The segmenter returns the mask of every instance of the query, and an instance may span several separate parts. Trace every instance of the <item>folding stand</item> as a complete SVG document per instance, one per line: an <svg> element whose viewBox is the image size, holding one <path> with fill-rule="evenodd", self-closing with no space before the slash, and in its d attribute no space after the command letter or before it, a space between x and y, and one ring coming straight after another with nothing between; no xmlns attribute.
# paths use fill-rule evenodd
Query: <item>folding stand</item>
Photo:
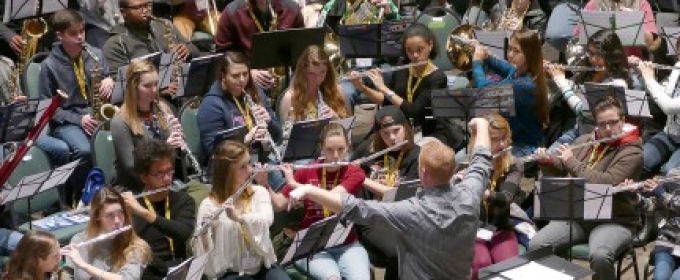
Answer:
<svg viewBox="0 0 680 280"><path fill-rule="evenodd" d="M288 139L284 139L281 148L284 162L293 162L300 159L304 159L315 158L319 156L320 152L318 144L324 128L330 121L330 119L318 119L314 120L304 121L295 123L292 128Z"/></svg>
<svg viewBox="0 0 680 280"><path fill-rule="evenodd" d="M548 272L556 273L558 277L569 277L569 279L581 279L592 275L595 273L589 269L579 266L556 256L552 252L552 248L548 247L529 252L523 255L514 257L481 269L479 272L479 279L498 279L527 280L528 278L535 279L555 279L539 272L534 268L542 269L549 269ZM525 269L525 272L518 271L518 269Z"/></svg>
<svg viewBox="0 0 680 280"><path fill-rule="evenodd" d="M506 84L497 86L490 86L482 88L468 88L452 90L446 89L436 89L431 91L433 117L446 119L451 118L463 118L467 124L471 118L485 115L496 111L506 117L511 117L516 115L514 103L514 93L512 85ZM468 138L470 133L466 125L466 138Z"/></svg>
<svg viewBox="0 0 680 280"><path fill-rule="evenodd" d="M610 220L612 213L612 197L614 193L614 189L611 185L591 184L586 184L584 178L561 178L543 177L536 189L536 193L534 197L534 218L540 220L563 220L568 222L569 226L569 243L571 247L573 239L573 231L572 226L577 221ZM569 260L571 260L571 250L569 250Z"/></svg>
<svg viewBox="0 0 680 280"><path fill-rule="evenodd" d="M37 17L50 13L51 13L68 8L68 0L51 0L47 1L43 0L5 0L4 22L7 23L14 20Z"/></svg>
<svg viewBox="0 0 680 280"><path fill-rule="evenodd" d="M325 249L342 245L351 231L352 225L350 224L346 226L342 224L337 216L332 216L317 222L311 225L306 229L297 232L291 245L281 262L281 266L286 266L300 259L307 258L309 260L317 253Z"/></svg>
<svg viewBox="0 0 680 280"><path fill-rule="evenodd" d="M166 280L200 280L203 274L203 270L207 264L207 258L210 254L212 250L210 250L201 255L197 257L191 257L186 260L178 265L173 267L169 268L167 276L162 279Z"/></svg>
<svg viewBox="0 0 680 280"><path fill-rule="evenodd" d="M662 27L662 32L661 36L665 38L667 43L668 53L669 56L676 56L677 54L677 48L676 41L677 43L677 38L680 37L680 27Z"/></svg>
<svg viewBox="0 0 680 280"><path fill-rule="evenodd" d="M120 104L123 102L124 94L127 82L127 70L129 67L129 63L128 65L124 65L118 68L116 75L116 79L114 85L111 101L114 104ZM152 63L159 69L160 69L161 52L156 52L150 54L132 59L130 63L142 60L148 60Z"/></svg>
<svg viewBox="0 0 680 280"><path fill-rule="evenodd" d="M79 165L80 159L59 167L55 169L40 173L31 175L25 177L14 187L10 189L5 188L0 194L4 197L5 204L21 199L26 198L27 207L29 214L31 211L31 201L33 197L60 185L63 185L73 172L75 168ZM32 229L32 223L30 223L28 228ZM14 208L17 205L13 205Z"/></svg>
<svg viewBox="0 0 680 280"><path fill-rule="evenodd" d="M408 199L416 195L421 186L421 183L419 179L415 179L417 180L408 181L400 183L397 187L391 189L384 193L383 196L382 201L389 202L395 202Z"/></svg>
<svg viewBox="0 0 680 280"><path fill-rule="evenodd" d="M645 21L645 11L639 11L613 12L597 11L580 11L580 23L579 44L586 44L588 40L589 36L591 36L596 32L603 29L609 29L615 32L619 37L624 46L645 46L645 36L641 35Z"/></svg>
<svg viewBox="0 0 680 280"><path fill-rule="evenodd" d="M600 101L608 96L612 96L618 100L623 107L624 115L628 116L646 118L651 118L648 97L645 91L629 90L619 86L590 83L585 83L583 86L583 90L586 101L583 104L583 110L587 110L590 111L590 108L594 108Z"/></svg>
<svg viewBox="0 0 680 280"><path fill-rule="evenodd" d="M388 21L378 24L339 25L338 24L336 33L338 38L341 56L348 58L381 58L402 57L403 53L401 49L401 39L405 31L413 21L413 19L398 21Z"/></svg>
<svg viewBox="0 0 680 280"><path fill-rule="evenodd" d="M26 139L29 133L34 126L36 121L41 113L40 109L45 107L40 104L50 101L28 100L30 101L14 103L7 106L0 107L0 143L17 142Z"/></svg>

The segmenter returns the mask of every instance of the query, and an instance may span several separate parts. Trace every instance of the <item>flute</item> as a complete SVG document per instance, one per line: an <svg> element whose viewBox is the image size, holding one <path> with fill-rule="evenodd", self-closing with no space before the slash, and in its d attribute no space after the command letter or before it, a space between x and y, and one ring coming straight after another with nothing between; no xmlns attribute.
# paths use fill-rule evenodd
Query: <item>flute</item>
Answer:
<svg viewBox="0 0 680 280"><path fill-rule="evenodd" d="M161 188L142 192L138 194L134 195L134 198L140 198L142 197L151 195L171 190L171 187L163 187L165 188ZM89 211L90 207L90 206L80 208L72 210L59 215L72 215L81 213Z"/></svg>
<svg viewBox="0 0 680 280"><path fill-rule="evenodd" d="M555 65L561 66L561 68L565 71L577 72L592 71L601 71L605 70L605 69L601 67L591 66L574 66L570 65L554 64ZM546 64L544 68L545 68L549 67Z"/></svg>
<svg viewBox="0 0 680 280"><path fill-rule="evenodd" d="M78 243L74 246L77 248L85 247L104 240L109 239L119 234L127 231L132 229L132 225L128 225L126 226L125 226L115 230L108 233L102 234L96 237L89 240Z"/></svg>
<svg viewBox="0 0 680 280"><path fill-rule="evenodd" d="M629 134L632 131L624 131L622 133L601 139L597 139L593 140L583 143L567 147L572 150L597 144L612 141L617 140ZM549 150L551 151L546 151L546 153L542 155L533 154L526 156L515 159L515 163L526 163L534 161L555 155L557 152L557 150Z"/></svg>
<svg viewBox="0 0 680 280"><path fill-rule="evenodd" d="M660 184L670 182L674 180L680 179L680 168L677 168L670 170L666 176L659 178L658 184ZM629 185L617 188L613 192L616 193L627 191L636 191L643 188L645 185L645 181L640 181Z"/></svg>
<svg viewBox="0 0 680 280"><path fill-rule="evenodd" d="M665 65L656 63L651 63L652 68L662 70L680 70L680 66L669 65ZM640 65L637 63L633 63L635 64L630 64L631 67L634 67Z"/></svg>
<svg viewBox="0 0 680 280"><path fill-rule="evenodd" d="M411 63L403 65L386 68L381 70L382 73L392 72L397 71L402 69L406 69L412 67L424 65L430 62L426 61L420 61L422 62ZM356 76L352 77L350 77L346 75L341 77L339 81L345 81L362 78L367 77L368 77L368 71L360 71Z"/></svg>
<svg viewBox="0 0 680 280"><path fill-rule="evenodd" d="M221 213L224 212L227 206L233 204L234 200L240 197L245 190L252 182L255 178L256 172L253 172L246 180L237 190L233 195L228 198L225 202L220 205L217 211L213 213L209 216L205 218L195 231L193 238L196 238L205 233L211 224L216 221Z"/></svg>
<svg viewBox="0 0 680 280"><path fill-rule="evenodd" d="M302 165L293 165L293 170L306 169L312 169L327 168L347 166L355 164L360 165L373 160L380 156L392 151L400 149L404 145L410 141L405 140L391 147L386 148L369 156L358 159L352 162L348 161L340 162L327 162L314 164ZM272 165L268 166L260 167L254 169L253 173L266 172L270 172L279 171L281 165Z"/></svg>

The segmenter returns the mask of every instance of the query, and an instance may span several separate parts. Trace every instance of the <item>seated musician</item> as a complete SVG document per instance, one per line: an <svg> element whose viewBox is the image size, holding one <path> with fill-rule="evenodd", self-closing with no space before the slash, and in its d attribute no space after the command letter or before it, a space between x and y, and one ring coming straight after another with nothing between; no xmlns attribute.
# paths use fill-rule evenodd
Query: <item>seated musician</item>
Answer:
<svg viewBox="0 0 680 280"><path fill-rule="evenodd" d="M641 74L645 86L648 92L662 111L668 116L664 131L658 133L647 142L643 147L644 156L643 157L644 161L641 178L649 178L658 172L662 165L666 165L666 171L680 166L680 158L678 157L680 144L680 119L677 118L680 114L680 84L679 79L680 73L680 69L674 69L665 84L660 84L656 79L654 67L649 63L642 61L636 57L632 57L631 64L637 64L637 71ZM678 62L674 65L680 68L680 43L679 37L676 44Z"/></svg>
<svg viewBox="0 0 680 280"><path fill-rule="evenodd" d="M209 2L209 9L200 11L196 1L186 1L179 6L179 11L173 18L173 23L177 28L182 36L187 39L191 40L195 31L200 31L208 33L213 36L215 35L218 25L218 21L220 18L220 11L215 9L218 8L212 5L213 1Z"/></svg>
<svg viewBox="0 0 680 280"><path fill-rule="evenodd" d="M298 59L296 66L296 70L291 85L285 92L282 98L279 112L280 120L285 123L290 121L295 122L324 118L345 118L351 116L351 111L347 104L341 88L338 84L338 78L334 68L330 62L328 56L322 48L316 45L311 45L305 49Z"/></svg>
<svg viewBox="0 0 680 280"><path fill-rule="evenodd" d="M358 242L355 230L351 229L352 231L341 246L322 251L312 256L310 260L302 259L295 262L296 268L309 274L315 279L323 280L328 279L370 279L370 264L367 253L363 246ZM354 165L346 166L299 170L293 174L293 169L286 165L282 168L288 182L280 194L268 189L276 211L281 211L287 208L291 191L305 184L309 184L317 188L328 190L334 193L356 195L365 179L365 174L359 167ZM332 123L327 125L321 139L321 153L325 159L310 163L337 162L346 161L350 146L349 140L345 130L340 124ZM307 228L312 224L337 213L307 199L304 203L305 214L300 224L300 230Z"/></svg>
<svg viewBox="0 0 680 280"><path fill-rule="evenodd" d="M77 244L90 240L104 234L110 233L125 226L132 224L131 211L126 205L124 198L118 193L106 185L94 195L90 207L90 218L86 230L75 235L71 240L71 244L61 251L67 258L67 269L72 270L74 279L112 279L134 280L141 279L144 268L152 259L152 254L150 246L132 230L125 231L116 235L112 238L102 240L87 246L77 247Z"/></svg>
<svg viewBox="0 0 680 280"><path fill-rule="evenodd" d="M198 57L200 54L198 49L188 40L181 35L176 27L173 26L171 22L158 19L153 16L152 4L150 0L119 0L120 10L125 22L116 26L111 31L111 35L104 45L103 52L107 62L110 66L112 71L116 71L120 67L130 63L134 58L157 52L176 53L177 58L183 61ZM163 94L173 95L176 90L176 85L171 85ZM173 44L175 45L174 49L170 49ZM173 30L168 30L171 25Z"/></svg>
<svg viewBox="0 0 680 280"><path fill-rule="evenodd" d="M316 25L320 27L328 24L335 30L337 24L348 24L346 25L373 23L380 23L383 19L378 19L378 14L372 14L377 18L370 18L364 19L356 17L355 13L363 14L365 12L361 6L364 1L368 1L372 6L372 10L367 13L371 13L382 9L383 13L384 20L400 20L399 9L392 0L352 0L348 1L330 0L323 7L319 20ZM328 21L329 17L331 18L335 17L339 19L339 22L332 22Z"/></svg>
<svg viewBox="0 0 680 280"><path fill-rule="evenodd" d="M560 144L569 144L581 135L588 133L592 130L592 118L584 115L583 103L586 101L578 85L589 82L627 88L633 84L621 42L617 34L610 30L599 30L589 38L586 47L587 59L580 63L587 67L596 67L600 70L592 71L578 71L571 81L566 79L564 68L555 64L547 64L546 72L558 88L560 100L565 100L571 110L567 112L561 111L562 115L551 110L551 115L556 117L553 121L563 121L565 114L575 114L577 122L575 128L569 130L558 138L549 149L557 148Z"/></svg>
<svg viewBox="0 0 680 280"><path fill-rule="evenodd" d="M43 99L51 98L56 94L57 88L63 90L69 98L63 100L50 122L51 136L50 141L43 141L42 148L46 147L48 151L60 149L66 146L73 155L72 158L89 162L91 155L90 138L101 121L96 118L96 112L91 112L92 101L96 98L106 99L111 93L113 88L113 80L106 77L108 68L100 51L86 44L85 40L84 21L80 14L73 10L67 9L59 11L53 15L53 27L59 40L53 47L51 53L41 64L39 93ZM82 185L63 188L62 199L70 205L74 200L79 198L79 193L82 189ZM76 173L73 182L83 182L86 175L87 164L80 166ZM98 70L100 74L98 78L95 74Z"/></svg>
<svg viewBox="0 0 680 280"><path fill-rule="evenodd" d="M476 139L471 165L461 183L452 186L451 180L455 165L454 151L438 140L431 138L422 145L419 160L419 177L424 188L418 195L409 199L391 203L362 200L340 192L329 191L309 185L301 185L290 193L291 199L307 199L307 204L318 203L330 211L339 213L340 217L361 225L371 224L392 231L397 238L395 244L399 257L399 275L401 279L469 279L474 251L475 234L479 224L479 207L485 188L484 184L489 178L491 157L490 153L489 124L485 119L475 118L469 124Z"/></svg>
<svg viewBox="0 0 680 280"><path fill-rule="evenodd" d="M488 189L484 192L484 198L480 210L480 216L481 228L494 232L489 241L478 237L475 241L475 255L472 266L472 280L478 279L478 271L487 266L504 261L519 254L518 235L515 231L511 215L510 207L516 195L521 192L520 181L523 176L523 170L515 164L511 153L502 151L511 145L511 133L509 124L503 117L497 114L490 114L483 117L489 124L489 136L491 140L491 151L494 156L491 165L491 172ZM475 141L474 136L470 140L471 144Z"/></svg>
<svg viewBox="0 0 680 280"><path fill-rule="evenodd" d="M209 195L200 205L197 217L199 227L207 221L208 231L191 241L194 255L199 256L211 250L204 273L211 279L289 279L288 275L276 263L276 257L269 233L269 228L273 222L274 216L271 201L266 189L266 177L264 173L257 174L255 178L257 184L250 184L239 196L234 197L240 187L244 185L253 171L248 148L240 142L228 140L223 142L217 147L213 157L214 165L213 188ZM216 213L220 207L226 207L214 221Z"/></svg>
<svg viewBox="0 0 680 280"><path fill-rule="evenodd" d="M127 190L141 191L143 185L138 176L138 169L134 161L137 146L145 140L152 139L164 140L175 148L180 148L183 142L181 131L176 131L179 127L179 123L165 103L159 101L158 90L159 77L155 67L149 61L144 60L131 63L127 73L127 83L124 101L120 110L111 121L111 132L116 158L114 164L116 172L115 183Z"/></svg>
<svg viewBox="0 0 680 280"><path fill-rule="evenodd" d="M395 187L399 181L409 181L418 179L418 158L421 149L414 141L414 133L407 119L399 108L395 106L386 106L377 111L375 118L375 122L377 130L368 141L362 142L353 155L353 160L364 157L407 140L410 141L400 149L388 153L372 162L367 163L370 167L362 169L367 172L383 174L382 179L371 176L363 181L363 187L371 194L363 194L364 198L382 197L385 192ZM367 250L378 254L378 258L386 260L386 266L385 279L398 279L397 251L395 245L397 238L391 231L369 225L357 227L361 242Z"/></svg>
<svg viewBox="0 0 680 280"><path fill-rule="evenodd" d="M153 248L153 259L145 269L142 278L147 279L163 279L168 273L168 269L179 264L187 258L186 245L193 234L196 209L194 199L183 191L172 191L168 189L157 193L137 198L129 191L122 194L124 200L132 215L134 231ZM158 140L147 140L138 144L134 154L135 169L144 186L143 191L147 192L170 187L174 177L175 149L168 143Z"/></svg>
<svg viewBox="0 0 680 280"><path fill-rule="evenodd" d="M516 115L508 119L512 132L512 153L515 157L531 154L538 147L544 144L543 127L549 124L548 99L545 72L543 68L541 45L538 35L535 31L520 30L514 32L509 41L507 52L508 62L489 54L488 50L480 44L476 44L472 66L475 86L479 88L492 85L512 84L513 90ZM499 82L495 82L489 79L485 73L484 66L488 67L492 72L501 76L503 80Z"/></svg>
<svg viewBox="0 0 680 280"><path fill-rule="evenodd" d="M58 241L52 233L43 231L28 231L18 244L17 249L12 254L2 276L2 280L48 280L52 274L57 273L61 259L60 246Z"/></svg>
<svg viewBox="0 0 680 280"><path fill-rule="evenodd" d="M198 110L197 117L203 155L212 155L216 145L215 141L218 133L241 126L246 125L250 133L247 139L255 139L254 135L258 130L267 131L277 143L281 136L281 126L270 105L269 100L262 91L257 89L251 76L247 58L243 53L235 52L227 52L221 67L218 80L212 86L209 91L204 97ZM252 108L243 93L245 92L250 95L251 99L259 106ZM257 119L266 123L267 127L258 129Z"/></svg>
<svg viewBox="0 0 680 280"><path fill-rule="evenodd" d="M369 97L371 101L377 104L398 106L409 120L415 129L422 132L422 136L429 136L436 137L449 146L457 149L463 147L462 131L458 126L448 121L425 119L433 113L427 108L431 107L431 89L444 89L447 85L447 78L444 72L432 63L438 52L437 40L431 30L423 24L414 23L404 33L402 42L403 56L408 58L409 63L427 63L394 72L389 85L385 84L382 74L379 69L373 69L368 72L368 76L373 83L375 88L367 87L361 79L352 79L355 87ZM351 72L350 76L356 74ZM417 142L419 137L415 137Z"/></svg>
<svg viewBox="0 0 680 280"><path fill-rule="evenodd" d="M618 100L610 95L596 104L592 110L597 126L593 133L581 136L574 141L574 145L582 144L593 140L619 137L603 143L577 148L573 151L565 144L556 149L557 155L545 158L540 164L545 175L565 176L584 178L587 183L618 185L627 178L638 178L642 165L642 144L637 128L625 122L624 112ZM614 194L612 220L605 222L596 222L582 221L572 224L572 235L570 239L570 225L565 221L552 221L535 235L530 243L529 251L550 246L558 253L567 250L573 245L588 242L590 249L589 257L591 268L595 273L594 279L615 279L614 259L630 247L639 217L635 203L635 194L624 192ZM536 150L536 155L547 156L544 147Z"/></svg>
<svg viewBox="0 0 680 280"><path fill-rule="evenodd" d="M91 45L98 48L102 48L109 37L113 27L124 22L117 1L103 0L78 0L80 11L86 23L85 27L87 42Z"/></svg>

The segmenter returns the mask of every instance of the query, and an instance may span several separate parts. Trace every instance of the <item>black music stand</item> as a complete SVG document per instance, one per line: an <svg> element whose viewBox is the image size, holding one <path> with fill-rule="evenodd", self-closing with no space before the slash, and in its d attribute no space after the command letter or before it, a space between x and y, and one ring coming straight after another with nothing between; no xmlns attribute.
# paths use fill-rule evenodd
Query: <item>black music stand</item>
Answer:
<svg viewBox="0 0 680 280"><path fill-rule="evenodd" d="M677 43L677 38L680 37L680 27L662 27L662 32L661 36L665 38L666 40L668 51L668 55L671 56L676 56L677 54L677 48L676 41Z"/></svg>
<svg viewBox="0 0 680 280"><path fill-rule="evenodd" d="M37 120L44 110L45 106L41 105L41 103L49 102L49 100L44 101L34 100L28 100L30 101L13 103L7 106L0 107L0 143L16 142L25 140Z"/></svg>
<svg viewBox="0 0 680 280"><path fill-rule="evenodd" d="M234 128L219 132L215 135L213 147L217 147L221 143L226 140L230 140L239 142L244 143L245 138L248 133L248 129L245 125L234 127Z"/></svg>
<svg viewBox="0 0 680 280"><path fill-rule="evenodd" d="M80 162L80 159L54 169L24 177L16 186L8 190L4 190L0 193L4 198L4 203L6 204L12 202L16 203L18 200L26 198L27 213L31 213L31 202L32 198L51 189L64 184L78 166ZM29 223L29 228L32 229L32 223ZM13 204L13 208L18 206Z"/></svg>
<svg viewBox="0 0 680 280"><path fill-rule="evenodd" d="M129 63L118 68L116 72L116 77L113 92L111 96L111 100L112 104L120 104L123 102L125 90L127 82L127 70L129 67ZM131 63L137 61L144 60L148 60L158 68L160 67L161 52L157 52L135 58L131 59Z"/></svg>
<svg viewBox="0 0 680 280"><path fill-rule="evenodd" d="M569 236L569 242L572 246L573 234L573 230L570 224L577 221L611 220L612 212L612 197L614 193L614 189L610 185L588 184L587 185L584 178L573 178L569 177L563 178L547 177L543 177L536 189L536 193L534 197L534 218L538 220L560 220L567 221L570 225ZM571 260L571 250L569 250L569 255L568 259Z"/></svg>
<svg viewBox="0 0 680 280"><path fill-rule="evenodd" d="M652 118L649 106L648 95L643 91L625 89L624 87L612 85L607 85L591 83L584 83L583 90L586 101L582 109L590 111L590 108L594 108L600 101L608 96L611 96L617 99L623 107L624 115L628 116L644 118Z"/></svg>
<svg viewBox="0 0 680 280"><path fill-rule="evenodd" d="M304 121L295 123L292 128L290 134L289 139L284 139L284 143L285 149L282 153L284 162L293 162L300 159L316 158L319 156L320 152L318 143L320 143L320 138L325 127L330 121L330 119L318 119L314 120Z"/></svg>
<svg viewBox="0 0 680 280"><path fill-rule="evenodd" d="M514 280L519 278L512 278L505 272L525 266L529 265L533 262L540 265L560 272L568 275L575 279L581 279L592 275L595 273L588 268L582 267L564 259L555 256L552 252L552 248L547 247L525 253L525 254L511 258L499 263L483 268L479 272L479 279L510 279ZM533 271L529 273L534 276L537 271Z"/></svg>
<svg viewBox="0 0 680 280"><path fill-rule="evenodd" d="M339 246L343 244L350 232L352 227L351 223L346 226L342 224L336 214L325 219L312 224L306 229L298 231L295 236L293 242L281 262L281 266L286 266L298 260L305 258L309 261L313 255L325 249Z"/></svg>
<svg viewBox="0 0 680 280"><path fill-rule="evenodd" d="M395 202L408 199L416 195L421 186L420 179L415 179L417 180L413 180L399 183L397 187L391 189L384 193L383 196L382 201L391 202Z"/></svg>
<svg viewBox="0 0 680 280"><path fill-rule="evenodd" d="M482 88L466 88L453 90L445 89L436 89L431 91L431 101L433 117L446 119L453 118L457 118L464 119L466 124L474 117L479 117L494 112L498 112L505 117L511 117L516 115L514 103L514 90L510 84L495 86L489 86ZM466 126L466 138L470 137L469 127Z"/></svg>
<svg viewBox="0 0 680 280"><path fill-rule="evenodd" d="M338 38L341 56L348 58L371 58L402 57L401 42L404 32L413 21L413 19L398 21L385 21L379 24L338 25L336 33Z"/></svg>
<svg viewBox="0 0 680 280"><path fill-rule="evenodd" d="M473 30L474 35L476 39L480 44L484 46L495 56L499 58L506 58L506 50L511 36L513 32L511 31L503 31L505 30L497 31Z"/></svg>
<svg viewBox="0 0 680 280"><path fill-rule="evenodd" d="M169 53L163 52L160 57L160 62L158 66L159 84L159 88L164 89L168 87L171 83L172 76L174 75L176 68L173 62L177 54L176 52ZM184 81L180 76L179 78L177 88L178 92L182 90L185 86ZM186 75L185 74L182 68L181 75L182 76ZM180 65L184 65L183 61Z"/></svg>
<svg viewBox="0 0 680 280"><path fill-rule="evenodd" d="M604 29L609 29L615 32L619 37L624 46L642 46L646 45L644 34L640 35L644 31L643 26L645 23L645 12L641 11L612 12L604 11L581 11L579 15L580 19L580 23L579 44L586 44L589 37L598 31Z"/></svg>
<svg viewBox="0 0 680 280"><path fill-rule="evenodd" d="M47 1L31 0L5 0L5 7L3 21L7 23L14 20L37 17L42 16L40 15L51 13L68 8L68 0L51 0Z"/></svg>
<svg viewBox="0 0 680 280"><path fill-rule="evenodd" d="M224 54L220 53L196 58L192 59L191 62L182 64L182 75L180 79L184 87L180 87L175 95L178 97L183 97L187 98L204 95L211 87L219 70Z"/></svg>

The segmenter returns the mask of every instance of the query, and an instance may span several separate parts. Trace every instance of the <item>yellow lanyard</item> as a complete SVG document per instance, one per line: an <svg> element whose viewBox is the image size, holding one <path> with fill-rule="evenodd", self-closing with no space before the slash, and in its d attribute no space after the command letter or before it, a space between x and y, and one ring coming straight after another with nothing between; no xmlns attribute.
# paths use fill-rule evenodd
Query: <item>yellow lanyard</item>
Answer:
<svg viewBox="0 0 680 280"><path fill-rule="evenodd" d="M342 20L346 20L349 15L352 11L351 12L352 4L349 0L347 2L346 0L346 5Z"/></svg>
<svg viewBox="0 0 680 280"><path fill-rule="evenodd" d="M165 218L169 220L171 220L169 204L169 195L165 200ZM143 197L148 210L155 215L156 215L155 209L146 196ZM174 248L174 243L173 239L167 236L166 237L168 240L171 252L173 259L175 259Z"/></svg>
<svg viewBox="0 0 680 280"><path fill-rule="evenodd" d="M307 106L309 111L309 114L307 115L313 116L317 119L319 118L318 111L315 105L310 101Z"/></svg>
<svg viewBox="0 0 680 280"><path fill-rule="evenodd" d="M413 102L413 97L423 78L428 71L431 64L428 60L428 64L427 64L425 69L418 78L414 86L412 88L412 80L415 75L414 74L413 68L409 68L409 78L407 84L407 101L409 102Z"/></svg>
<svg viewBox="0 0 680 280"><path fill-rule="evenodd" d="M327 187L326 180L326 168L322 168L322 188L326 190L330 191L338 185L338 180L340 176L340 171L337 172L334 181L333 185L331 187ZM323 210L324 216L325 218L330 216L330 210L326 207L324 205Z"/></svg>
<svg viewBox="0 0 680 280"><path fill-rule="evenodd" d="M394 165L395 166L390 166L389 163L388 156L386 153L384 156L384 161L385 175L387 184L389 187L393 187L398 173L400 164L403 158L404 153L403 149L399 154L397 160Z"/></svg>
<svg viewBox="0 0 680 280"><path fill-rule="evenodd" d="M250 199L253 195L251 194L246 191L243 196L243 210L242 214L246 214L250 212ZM249 241L248 235L246 234L246 230L243 224L240 224L240 231L244 239L247 248L250 242Z"/></svg>
<svg viewBox="0 0 680 280"><path fill-rule="evenodd" d="M605 145L601 153L598 153L597 151L599 147L599 143L594 146L594 147L589 158L588 163L587 165L590 170L592 170L596 164L600 161L606 152L608 148L608 145Z"/></svg>
<svg viewBox="0 0 680 280"><path fill-rule="evenodd" d="M86 101L88 100L86 91L85 72L83 59L82 54L78 59L73 61L73 66L75 75L83 97Z"/></svg>
<svg viewBox="0 0 680 280"><path fill-rule="evenodd" d="M256 17L249 4L248 9L249 13L259 31L260 32L264 32L263 26L262 25ZM270 28L271 30L271 27Z"/></svg>
<svg viewBox="0 0 680 280"><path fill-rule="evenodd" d="M237 97L234 97L235 102L237 106L243 117L249 131L252 130L253 126L253 122L251 116L250 111L248 107L248 104L244 102L244 106L242 107Z"/></svg>

